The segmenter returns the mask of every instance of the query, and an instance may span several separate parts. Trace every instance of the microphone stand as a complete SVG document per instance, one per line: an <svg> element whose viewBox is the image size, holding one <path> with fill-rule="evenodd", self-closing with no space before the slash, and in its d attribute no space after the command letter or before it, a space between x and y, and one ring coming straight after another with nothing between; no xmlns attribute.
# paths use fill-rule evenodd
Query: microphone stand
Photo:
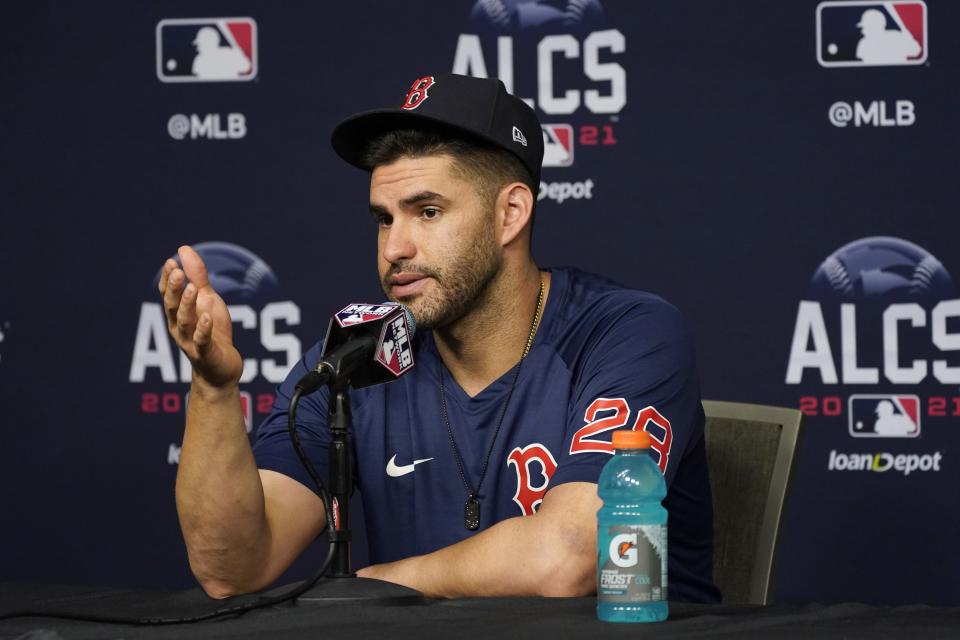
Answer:
<svg viewBox="0 0 960 640"><path fill-rule="evenodd" d="M303 602L325 602L351 600L360 600L392 605L411 605L422 604L426 601L422 593L404 586L375 579L357 577L351 569L350 543L352 536L349 526L349 502L352 486L352 447L348 436L352 423L351 403L348 391L350 377L333 374L328 381L329 391L328 422L331 433L331 442L329 452L329 486L332 497L333 514L327 514L333 531L330 539L335 548L326 580L322 580L297 599Z"/></svg>
<svg viewBox="0 0 960 640"><path fill-rule="evenodd" d="M330 542L336 546L328 575L333 578L347 578L357 576L351 569L350 545L351 535L349 527L349 502L352 474L352 460L348 432L352 422L352 413L349 395L343 386L331 384L328 411L328 422L331 433L331 442L329 452L329 483L333 504L332 525L334 531Z"/></svg>

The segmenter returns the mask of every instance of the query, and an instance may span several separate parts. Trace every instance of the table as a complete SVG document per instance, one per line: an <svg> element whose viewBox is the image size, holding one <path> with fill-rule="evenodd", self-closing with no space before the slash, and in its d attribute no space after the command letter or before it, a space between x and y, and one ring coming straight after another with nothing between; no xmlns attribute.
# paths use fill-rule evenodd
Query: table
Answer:
<svg viewBox="0 0 960 640"><path fill-rule="evenodd" d="M923 605L883 607L860 604L746 606L671 604L671 618L666 623L629 625L602 623L595 618L595 598L492 598L488 599L427 600L417 606L392 606L356 601L315 602L277 605L225 619L158 627L104 624L39 617L0 620L0 638L47 640L166 638L294 639L381 638L537 638L541 640L641 637L655 639L754 638L875 640L960 639L960 607L936 608ZM199 589L184 591L162 591L0 583L0 614L29 607L47 610L73 610L128 616L197 614L221 605L208 599Z"/></svg>

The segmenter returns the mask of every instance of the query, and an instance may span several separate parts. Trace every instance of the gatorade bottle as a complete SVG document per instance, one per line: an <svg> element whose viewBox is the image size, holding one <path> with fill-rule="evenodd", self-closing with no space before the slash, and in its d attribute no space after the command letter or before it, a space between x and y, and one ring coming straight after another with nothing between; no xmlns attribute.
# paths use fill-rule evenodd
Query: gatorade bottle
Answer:
<svg viewBox="0 0 960 640"><path fill-rule="evenodd" d="M600 620L612 622L650 622L666 620L668 613L667 590L667 512L661 503L666 495L666 485L658 466L649 455L650 435L643 431L617 430L613 434L614 457L603 467L598 484L598 493L604 504L598 512L598 550L597 615Z"/></svg>

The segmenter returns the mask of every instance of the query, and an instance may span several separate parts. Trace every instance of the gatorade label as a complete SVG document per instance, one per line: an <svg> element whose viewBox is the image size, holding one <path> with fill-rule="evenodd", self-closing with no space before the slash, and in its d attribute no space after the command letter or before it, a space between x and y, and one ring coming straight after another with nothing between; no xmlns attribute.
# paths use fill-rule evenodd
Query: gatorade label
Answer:
<svg viewBox="0 0 960 640"><path fill-rule="evenodd" d="M667 555L666 551L667 525L615 525L600 531L598 565L599 569L597 595L607 602L628 603L657 602L667 599Z"/></svg>

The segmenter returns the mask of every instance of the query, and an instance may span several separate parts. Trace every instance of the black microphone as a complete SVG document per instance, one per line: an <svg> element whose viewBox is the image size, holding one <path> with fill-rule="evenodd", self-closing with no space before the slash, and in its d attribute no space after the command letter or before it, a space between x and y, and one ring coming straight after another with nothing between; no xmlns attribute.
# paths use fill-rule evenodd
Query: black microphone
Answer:
<svg viewBox="0 0 960 640"><path fill-rule="evenodd" d="M333 315L329 323L322 357L316 368L301 378L295 387L304 395L311 393L328 383L345 388L347 385L358 388L389 382L406 373L414 364L412 341L416 326L413 315L402 305L390 301L378 304L353 303Z"/></svg>

